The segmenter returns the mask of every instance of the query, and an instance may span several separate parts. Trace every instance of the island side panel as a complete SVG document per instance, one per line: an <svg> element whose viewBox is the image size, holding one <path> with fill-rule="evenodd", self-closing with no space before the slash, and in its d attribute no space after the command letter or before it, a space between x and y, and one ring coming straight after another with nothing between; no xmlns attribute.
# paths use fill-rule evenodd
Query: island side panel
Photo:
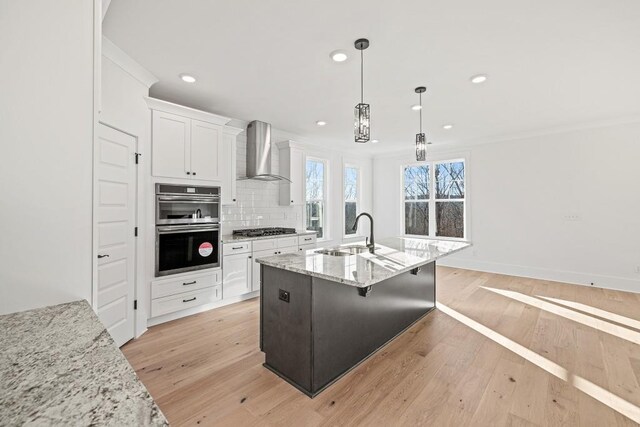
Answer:
<svg viewBox="0 0 640 427"><path fill-rule="evenodd" d="M317 393L330 383L381 347L435 307L435 262L421 266L417 275L407 272L374 284L370 295L366 297L361 296L356 287L313 277L313 377L313 393Z"/></svg>
<svg viewBox="0 0 640 427"><path fill-rule="evenodd" d="M261 284L261 342L262 350L265 354L265 365L298 387L308 392L311 388L311 277L280 269L262 265L261 270L262 279ZM280 297L280 290L288 292L289 302L283 301Z"/></svg>

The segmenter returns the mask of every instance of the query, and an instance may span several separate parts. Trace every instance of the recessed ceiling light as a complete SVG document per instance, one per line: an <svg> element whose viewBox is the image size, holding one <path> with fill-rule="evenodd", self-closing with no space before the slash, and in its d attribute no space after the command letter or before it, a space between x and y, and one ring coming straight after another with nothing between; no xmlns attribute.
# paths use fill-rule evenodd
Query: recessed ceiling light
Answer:
<svg viewBox="0 0 640 427"><path fill-rule="evenodd" d="M330 56L334 62L342 62L346 61L348 57L345 51L341 50L337 50L332 52L331 52Z"/></svg>
<svg viewBox="0 0 640 427"><path fill-rule="evenodd" d="M196 82L196 78L190 75L186 74L181 74L180 77L183 81L188 83L192 83Z"/></svg>
<svg viewBox="0 0 640 427"><path fill-rule="evenodd" d="M443 129L448 130L452 129L453 128L453 124L445 124L444 126L443 124Z"/></svg>
<svg viewBox="0 0 640 427"><path fill-rule="evenodd" d="M422 106L418 104L412 105L412 110L417 111L422 109Z"/></svg>
<svg viewBox="0 0 640 427"><path fill-rule="evenodd" d="M328 123L324 121L316 121L316 124L319 126L324 126Z"/></svg>
<svg viewBox="0 0 640 427"><path fill-rule="evenodd" d="M487 75L483 74L479 74L471 77L470 79L472 83L477 84L485 82L487 79Z"/></svg>
<svg viewBox="0 0 640 427"><path fill-rule="evenodd" d="M370 142L375 144L379 142L379 140L375 139L371 140L372 141Z"/></svg>

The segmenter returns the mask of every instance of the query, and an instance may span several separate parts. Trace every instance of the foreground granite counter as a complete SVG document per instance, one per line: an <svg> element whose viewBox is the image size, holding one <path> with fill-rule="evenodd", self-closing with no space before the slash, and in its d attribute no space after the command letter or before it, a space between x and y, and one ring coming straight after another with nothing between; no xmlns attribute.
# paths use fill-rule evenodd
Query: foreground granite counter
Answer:
<svg viewBox="0 0 640 427"><path fill-rule="evenodd" d="M113 340L85 300L0 316L0 419L0 425L80 425L149 426L168 425L167 421Z"/></svg>
<svg viewBox="0 0 640 427"><path fill-rule="evenodd" d="M257 262L269 266L358 287L366 287L376 283L434 261L444 256L452 254L470 246L470 242L415 238L396 237L382 239L376 243L375 255L368 252L349 256L335 256L319 254L319 249L308 250L304 253L296 254L288 254L259 258Z"/></svg>

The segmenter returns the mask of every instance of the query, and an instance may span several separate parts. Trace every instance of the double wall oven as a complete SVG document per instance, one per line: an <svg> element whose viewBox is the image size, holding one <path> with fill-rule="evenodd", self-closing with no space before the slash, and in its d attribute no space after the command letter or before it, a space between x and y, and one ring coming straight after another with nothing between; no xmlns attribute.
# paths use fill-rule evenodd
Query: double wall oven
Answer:
<svg viewBox="0 0 640 427"><path fill-rule="evenodd" d="M156 258L155 277L220 266L220 227L219 222L221 206L219 187L187 186L168 184L156 184Z"/></svg>

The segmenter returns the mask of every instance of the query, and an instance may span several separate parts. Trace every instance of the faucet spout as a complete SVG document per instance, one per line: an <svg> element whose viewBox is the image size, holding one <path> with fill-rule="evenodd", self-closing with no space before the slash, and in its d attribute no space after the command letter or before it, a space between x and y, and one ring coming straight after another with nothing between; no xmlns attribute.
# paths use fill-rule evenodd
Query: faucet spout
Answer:
<svg viewBox="0 0 640 427"><path fill-rule="evenodd" d="M369 252L373 254L375 250L374 229L374 221L372 217L369 213L363 212L358 215L355 220L352 230L357 230L358 223L360 218L364 216L368 217L370 221L370 236L369 243L365 245L369 248Z"/></svg>

